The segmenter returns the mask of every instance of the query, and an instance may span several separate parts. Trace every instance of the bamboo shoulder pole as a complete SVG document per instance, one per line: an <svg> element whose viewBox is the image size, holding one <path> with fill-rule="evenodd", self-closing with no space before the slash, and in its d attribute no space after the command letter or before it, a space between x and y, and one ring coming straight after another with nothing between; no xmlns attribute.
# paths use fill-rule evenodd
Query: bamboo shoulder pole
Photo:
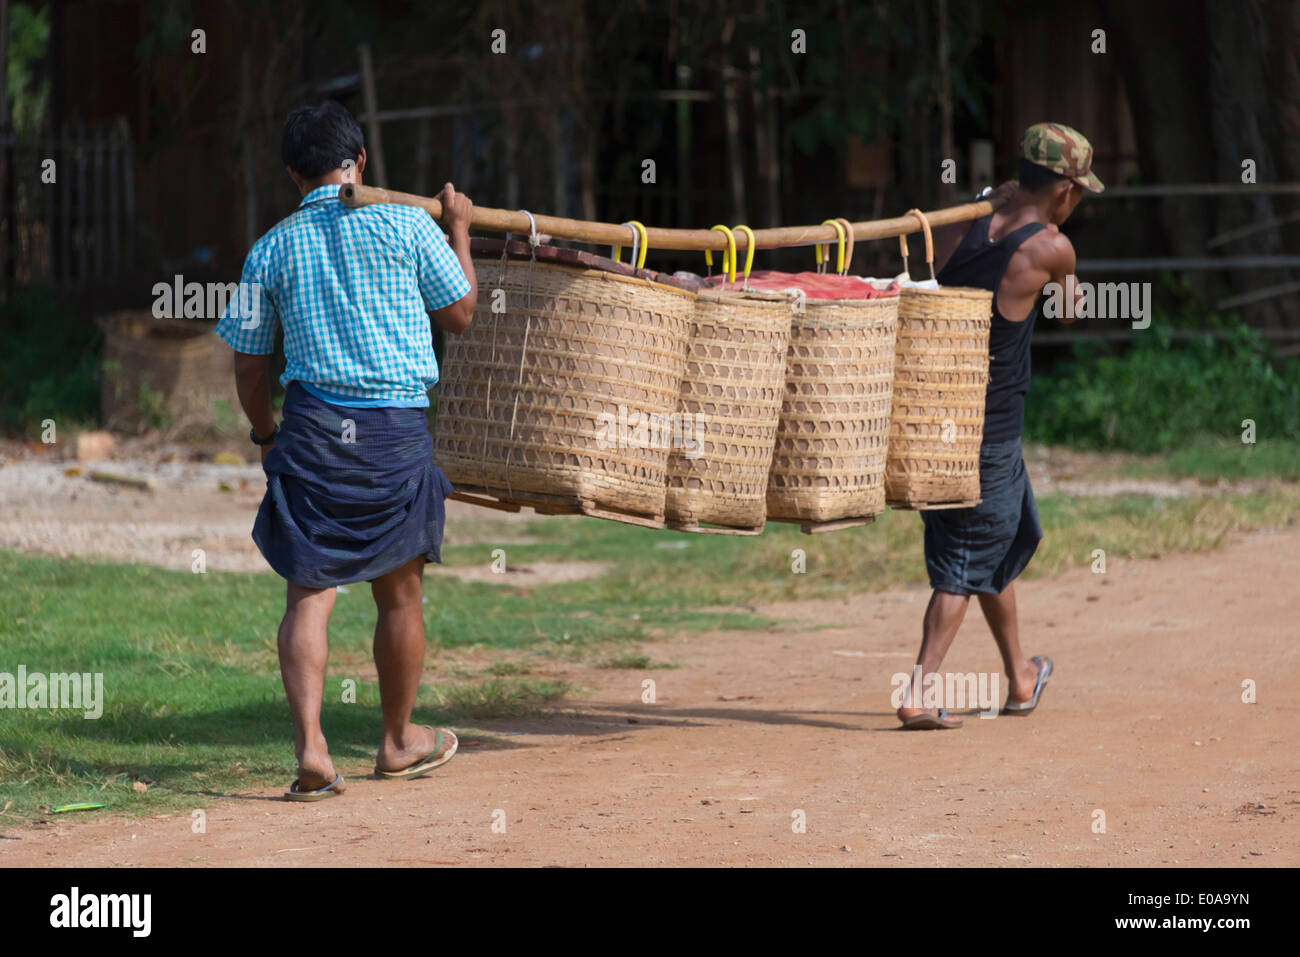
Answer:
<svg viewBox="0 0 1300 957"><path fill-rule="evenodd" d="M558 239L579 241L593 244L631 246L633 229L627 226L533 214L537 231ZM437 199L356 184L343 184L339 196L344 205L354 208L375 204L393 203L417 206L426 209L435 220L442 220L442 207ZM650 249L691 250L721 250L726 248L726 238L720 231L647 227ZM754 230L755 246L763 249L837 242L838 235L834 227L825 224ZM528 235L531 221L526 213L475 205L470 225L476 229ZM855 241L879 239L909 234L920 229L919 221L911 215L889 219L851 223ZM925 213L931 227L937 227L980 218L1000 207L1004 200L983 200ZM743 232L737 232L734 239L738 249L746 249L749 241Z"/></svg>

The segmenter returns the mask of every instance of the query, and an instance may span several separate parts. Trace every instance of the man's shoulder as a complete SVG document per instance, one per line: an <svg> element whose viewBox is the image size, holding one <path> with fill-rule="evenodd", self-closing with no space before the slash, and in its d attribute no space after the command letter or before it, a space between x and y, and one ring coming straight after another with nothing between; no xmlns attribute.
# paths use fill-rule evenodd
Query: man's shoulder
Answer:
<svg viewBox="0 0 1300 957"><path fill-rule="evenodd" d="M1035 267L1046 268L1066 262L1073 258L1074 252L1071 241L1055 224L1044 224L1044 228L1026 239L1017 250L1026 256Z"/></svg>
<svg viewBox="0 0 1300 957"><path fill-rule="evenodd" d="M337 219L357 225L370 225L392 233L407 235L421 225L422 218L427 221L429 215L419 207L396 203L374 204L356 208L349 208L337 203L311 204L295 210L269 229L254 246L269 249L288 236L314 231L324 219Z"/></svg>
<svg viewBox="0 0 1300 957"><path fill-rule="evenodd" d="M368 221L384 224L403 232L409 232L426 222L432 222L427 212L420 207L396 203L378 203L346 210L347 215L363 222Z"/></svg>
<svg viewBox="0 0 1300 957"><path fill-rule="evenodd" d="M257 239L247 254L247 262L251 264L263 264L269 259L281 240L286 220L282 220Z"/></svg>
<svg viewBox="0 0 1300 957"><path fill-rule="evenodd" d="M314 211L312 207L301 207L290 213L270 228L253 246L253 250L268 253L288 236L293 234L309 222L311 215Z"/></svg>
<svg viewBox="0 0 1300 957"><path fill-rule="evenodd" d="M442 236L441 231L423 208L405 204L381 203L355 208L345 208L344 213L351 228L360 231L387 244L402 256L407 257L414 255L416 250L430 246Z"/></svg>

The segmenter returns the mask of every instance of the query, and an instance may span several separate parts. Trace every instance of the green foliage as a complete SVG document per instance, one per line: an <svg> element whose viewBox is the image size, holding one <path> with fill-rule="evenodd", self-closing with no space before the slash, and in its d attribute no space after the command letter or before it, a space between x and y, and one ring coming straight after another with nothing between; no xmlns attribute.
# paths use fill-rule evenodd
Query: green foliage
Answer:
<svg viewBox="0 0 1300 957"><path fill-rule="evenodd" d="M872 4L815 3L801 7L789 25L807 28L809 39L808 55L797 57L797 87L816 92L818 104L790 120L789 134L800 151L812 156L825 146L838 146L850 135L866 142L898 142L900 157L915 149L932 130L917 126L921 117L932 118L940 96L943 75L934 56L916 56L917 47L932 51L938 41L937 4L885 0ZM995 32L999 19L998 5L987 1L948 5L947 78L957 124L970 120L983 127L988 123L981 104L990 87L982 78L977 52L988 31ZM889 73L882 75L860 72L864 63L887 62ZM761 21L754 25L766 33L770 25ZM749 42L767 44L766 35ZM788 37L788 29L777 33Z"/></svg>
<svg viewBox="0 0 1300 957"><path fill-rule="evenodd" d="M1108 449L1153 453L1185 447L1190 440L1208 437L1241 440L1244 419L1254 420L1257 440L1300 439L1300 365L1291 360L1276 366L1270 359L1267 343L1253 330L1239 322L1222 325L1228 337L1173 341L1167 323L1156 319L1149 330L1135 334L1133 347L1121 355L1096 342L1081 341L1075 345L1072 358L1045 375L1035 376L1026 410L1026 435L1033 441L1092 449Z"/></svg>
<svg viewBox="0 0 1300 957"><path fill-rule="evenodd" d="M61 309L49 288L32 286L15 289L8 301L0 305L0 338L6 346L0 353L0 431L21 433L33 438L39 434L42 419L54 419L59 426L93 422L97 418L99 397L96 369L99 356L99 335L94 328L76 322Z"/></svg>
<svg viewBox="0 0 1300 957"><path fill-rule="evenodd" d="M186 0L148 0L148 28L137 45L137 57L142 63L161 55L174 55L188 50L195 21L191 3Z"/></svg>
<svg viewBox="0 0 1300 957"><path fill-rule="evenodd" d="M9 8L9 42L7 70L7 84L13 128L21 135L38 129L43 119L50 92L50 83L48 77L41 78L40 65L45 56L50 32L50 10L48 6L38 10L18 3Z"/></svg>
<svg viewBox="0 0 1300 957"><path fill-rule="evenodd" d="M165 394L150 387L148 372L141 374L135 401L136 408L140 411L149 427L162 430L170 429L174 421L174 417L168 406Z"/></svg>

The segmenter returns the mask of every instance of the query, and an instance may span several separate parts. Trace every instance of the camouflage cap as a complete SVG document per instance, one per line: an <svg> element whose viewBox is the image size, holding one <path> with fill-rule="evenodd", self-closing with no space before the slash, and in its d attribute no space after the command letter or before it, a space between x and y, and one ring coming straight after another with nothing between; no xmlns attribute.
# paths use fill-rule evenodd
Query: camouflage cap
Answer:
<svg viewBox="0 0 1300 957"><path fill-rule="evenodd" d="M1021 155L1025 160L1067 177L1085 189L1099 193L1104 190L1103 184L1091 171L1093 149L1089 141L1076 130L1066 125L1046 122L1032 125L1024 133L1021 140Z"/></svg>

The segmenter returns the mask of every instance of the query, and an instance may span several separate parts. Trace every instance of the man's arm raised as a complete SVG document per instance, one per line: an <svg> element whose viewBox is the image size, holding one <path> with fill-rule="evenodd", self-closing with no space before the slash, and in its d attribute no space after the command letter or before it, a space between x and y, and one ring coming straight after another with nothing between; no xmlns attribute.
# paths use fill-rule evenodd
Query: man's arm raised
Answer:
<svg viewBox="0 0 1300 957"><path fill-rule="evenodd" d="M443 220L449 230L450 244L458 259L469 283L469 291L465 296L450 305L433 312L434 322L447 333L458 334L465 332L471 324L477 299L477 280L470 252L469 229L473 206L467 195L456 192L452 184L448 182L437 198L442 202L444 213Z"/></svg>

